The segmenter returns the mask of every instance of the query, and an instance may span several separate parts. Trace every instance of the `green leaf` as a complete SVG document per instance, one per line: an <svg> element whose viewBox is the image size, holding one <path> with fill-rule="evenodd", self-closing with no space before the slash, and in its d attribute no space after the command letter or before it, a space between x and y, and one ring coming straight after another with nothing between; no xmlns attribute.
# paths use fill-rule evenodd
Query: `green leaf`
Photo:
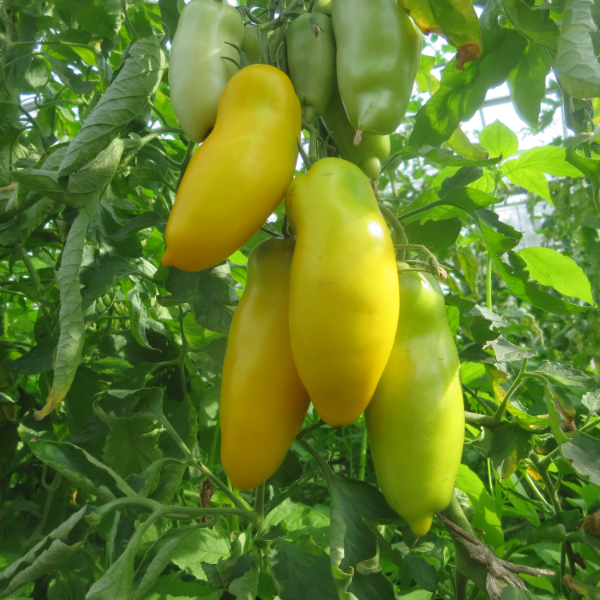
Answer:
<svg viewBox="0 0 600 600"><path fill-rule="evenodd" d="M380 571L366 575L362 574L358 571L353 574L351 583L347 591L359 600L396 600L397 597L394 591L394 586L384 573Z"/></svg>
<svg viewBox="0 0 600 600"><path fill-rule="evenodd" d="M600 440L581 432L575 432L570 434L567 442L561 444L560 448L563 456L571 461L575 470L582 475L589 476L590 482L596 485L600 485Z"/></svg>
<svg viewBox="0 0 600 600"><path fill-rule="evenodd" d="M519 159L507 161L501 168L501 172L505 176L514 184L523 188L528 191L540 196L552 204L548 183L543 173L532 168L526 167L519 164Z"/></svg>
<svg viewBox="0 0 600 600"><path fill-rule="evenodd" d="M235 306L239 299L236 293L228 263L212 269L193 273L187 272L171 267L165 286L172 296L168 298L160 297L161 304L169 306L184 303L193 304L198 324L207 329L221 333L228 333L232 317L228 306Z"/></svg>
<svg viewBox="0 0 600 600"><path fill-rule="evenodd" d="M56 354L53 383L44 408L36 413L36 419L41 419L48 415L62 400L69 391L79 365L85 339L85 325L83 317L79 273L82 262L87 228L98 201L113 177L123 152L123 145L119 140L115 140L77 174L69 184L71 198L76 197L79 212L70 229L61 257L61 263L57 276L57 281L60 292L60 312L59 316L60 334Z"/></svg>
<svg viewBox="0 0 600 600"><path fill-rule="evenodd" d="M531 127L537 129L539 125L539 116L542 102L546 94L546 78L550 69L550 63L543 48L530 42L521 61L510 74L507 80L510 90L511 99L516 112L521 119ZM554 24L549 18L546 22Z"/></svg>
<svg viewBox="0 0 600 600"><path fill-rule="evenodd" d="M449 195L454 190L458 188L465 187L482 177L483 173L483 169L480 167L461 167L459 171L452 176L447 178L443 181L440 189L438 192L438 196L442 199Z"/></svg>
<svg viewBox="0 0 600 600"><path fill-rule="evenodd" d="M183 539L182 538L173 553L171 559L174 564L192 574L198 579L207 579L201 564L202 562L215 565L222 559L228 558L230 554L230 546L228 542L220 533L215 530L207 529L198 529L192 532Z"/></svg>
<svg viewBox="0 0 600 600"><path fill-rule="evenodd" d="M26 210L17 215L15 219L9 222L9 227L0 232L0 246L7 247L22 246L36 229L46 221L50 213L55 212L56 208L55 201L48 198L41 200Z"/></svg>
<svg viewBox="0 0 600 600"><path fill-rule="evenodd" d="M461 380L465 385L470 383L486 375L486 371L484 365L473 362L469 362L468 360L461 363ZM462 352L461 357L462 359Z"/></svg>
<svg viewBox="0 0 600 600"><path fill-rule="evenodd" d="M63 567L75 552L85 543L81 541L68 545L70 534L85 514L87 507L83 507L45 537L22 557L14 562L0 574L0 597L7 597L27 583Z"/></svg>
<svg viewBox="0 0 600 600"><path fill-rule="evenodd" d="M480 536L486 544L497 550L504 544L504 536L501 521L496 511L496 506L494 501L477 475L465 465L461 463L457 477L457 487L468 496L469 500L475 511L473 518L471 521L473 526L478 528L486 532Z"/></svg>
<svg viewBox="0 0 600 600"><path fill-rule="evenodd" d="M527 264L517 253L511 251L520 242L521 234L500 221L497 214L485 209L479 209L475 213L489 253L502 278L507 284L513 294L539 308L560 315L574 314L586 311L589 307L584 307L568 302L540 289L539 285L528 277ZM504 253L508 253L506 261L501 258Z"/></svg>
<svg viewBox="0 0 600 600"><path fill-rule="evenodd" d="M45 52L44 55L49 62L52 70L58 77L63 84L71 89L76 94L87 94L93 90L97 83L90 81L83 81L81 76L72 71L64 62Z"/></svg>
<svg viewBox="0 0 600 600"><path fill-rule="evenodd" d="M416 82L419 92L423 93L427 92L433 94L439 87L439 82L435 76L431 74L431 70L435 67L435 57L422 54L420 60L415 82Z"/></svg>
<svg viewBox="0 0 600 600"><path fill-rule="evenodd" d="M123 18L122 5L119 0L96 0L93 4L89 3L76 11L76 18L79 24L85 29L91 33L110 39L118 34Z"/></svg>
<svg viewBox="0 0 600 600"><path fill-rule="evenodd" d="M234 573L234 578L229 585L228 590L237 600L256 600L259 578L259 568L257 563L259 562L258 556L253 556L254 560L249 561L251 566L240 577L236 577ZM245 555L238 560L238 567L243 559L248 557L247 555Z"/></svg>
<svg viewBox="0 0 600 600"><path fill-rule="evenodd" d="M533 544L545 541L556 543L561 543L568 539L575 541L572 534L576 532L576 536L583 536L583 532L581 531L582 517L577 509L572 511L564 511L558 516L546 519L541 525L535 528L524 530L519 536L520 540L526 544Z"/></svg>
<svg viewBox="0 0 600 600"><path fill-rule="evenodd" d="M83 287L82 294L84 301L88 306L94 300L104 295L122 279L128 275L141 273L137 265L122 257L118 256L104 256L85 266L81 271L80 280Z"/></svg>
<svg viewBox="0 0 600 600"><path fill-rule="evenodd" d="M309 536L305 535L294 542L281 541L277 543L276 553L270 560L275 578L281 589L279 593L281 600L297 600L334 599L338 597L331 571L329 557L325 552L317 547Z"/></svg>
<svg viewBox="0 0 600 600"><path fill-rule="evenodd" d="M594 387L595 381L583 372L567 364L554 363L547 361L543 361L531 372L543 375L553 380L558 384L569 387L580 387L587 388Z"/></svg>
<svg viewBox="0 0 600 600"><path fill-rule="evenodd" d="M498 120L496 120L481 131L479 135L479 139L482 146L487 149L492 157L501 157L506 158L518 152L518 140L516 134L505 125Z"/></svg>
<svg viewBox="0 0 600 600"><path fill-rule="evenodd" d="M286 488L288 487L303 475L303 469L297 455L291 450L287 453L283 462L277 470L267 481L267 485L271 485L277 488Z"/></svg>
<svg viewBox="0 0 600 600"><path fill-rule="evenodd" d="M181 547L188 547L187 539L200 529L202 525L194 525L186 527L171 529L164 534L157 542L158 550L148 565L143 564L144 569L142 578L138 586L133 595L132 600L144 600L152 591L161 574L164 570L176 556ZM192 541L198 541L194 537Z"/></svg>
<svg viewBox="0 0 600 600"><path fill-rule="evenodd" d="M595 415L600 412L600 389L590 392L586 393L582 398L582 403L587 407L590 414Z"/></svg>
<svg viewBox="0 0 600 600"><path fill-rule="evenodd" d="M330 489L332 501L331 524L331 560L334 565L340 565L344 572L349 572L350 568L364 561L370 560L377 555L377 542L375 534L362 518L366 518L374 521L399 519L398 515L390 508L380 491L366 482L340 477L333 477Z"/></svg>
<svg viewBox="0 0 600 600"><path fill-rule="evenodd" d="M138 215L134 217L125 226L112 236L116 241L123 241L131 234L150 227L156 227L162 230L162 229L166 224L163 218L157 213L153 211L149 211Z"/></svg>
<svg viewBox="0 0 600 600"><path fill-rule="evenodd" d="M554 52L556 51L558 42L559 30L553 19L547 17L547 11L541 9L536 6L531 7L523 0L502 0L506 15L517 30L529 40L535 44Z"/></svg>
<svg viewBox="0 0 600 600"><path fill-rule="evenodd" d="M482 32L483 49L481 57L477 61L469 63L463 72L456 67L456 60L451 61L442 73L442 78L439 89L419 111L415 118L415 124L409 140L410 145L418 148L425 145L436 146L449 139L461 122L468 121L483 104L488 89L501 85L521 59L527 41L515 30L499 27L496 10L492 4L487 4L480 21Z"/></svg>
<svg viewBox="0 0 600 600"><path fill-rule="evenodd" d="M592 296L592 291L590 282L583 270L569 257L550 248L544 247L531 247L519 250L519 254L527 262L527 269L531 278L543 285L552 287L564 295L580 299L589 304L595 306Z"/></svg>
<svg viewBox="0 0 600 600"><path fill-rule="evenodd" d="M594 5L593 0L566 0L563 15L563 19L558 40L558 49L554 66L559 81L564 90L570 95L580 99L600 96L600 67L592 42L591 34L597 34L597 28L593 20L591 10Z"/></svg>
<svg viewBox="0 0 600 600"><path fill-rule="evenodd" d="M217 590L207 585L203 585L197 582L185 581L181 581L181 573L172 573L160 578L150 592L142 598L135 597L135 600L220 600L222 594L222 590Z"/></svg>
<svg viewBox="0 0 600 600"><path fill-rule="evenodd" d="M278 506L269 513L265 519L265 525L272 528L279 525L284 525L287 532L286 538L294 540L307 535L319 546L323 548L329 547L329 543L330 519L322 513L299 503L292 503L286 502Z"/></svg>
<svg viewBox="0 0 600 600"><path fill-rule="evenodd" d="M502 591L501 600L534 600L532 594L527 590L520 589L513 587L505 587Z"/></svg>
<svg viewBox="0 0 600 600"><path fill-rule="evenodd" d="M68 182L68 197L64 200L67 204L78 207L88 204L92 204L102 199L105 191L111 182L119 164L123 153L124 146L121 140L116 139L77 172L70 176Z"/></svg>
<svg viewBox="0 0 600 600"><path fill-rule="evenodd" d="M407 554L404 557L402 566L408 571L418 584L421 587L431 592L435 591L440 577L438 571L432 564L427 561L415 551L412 551Z"/></svg>
<svg viewBox="0 0 600 600"><path fill-rule="evenodd" d="M541 146L530 149L522 153L518 160L519 167L538 170L548 175L559 177L567 176L570 177L583 177L581 171L566 161L566 149L561 147L549 145L550 146Z"/></svg>
<svg viewBox="0 0 600 600"><path fill-rule="evenodd" d="M147 105L148 99L156 90L166 65L166 59L155 38L137 40L131 47L129 57L122 70L87 118L80 131L71 142L60 166L59 177L67 176L79 170L110 144L126 125L140 114Z"/></svg>
<svg viewBox="0 0 600 600"><path fill-rule="evenodd" d="M531 434L526 431L516 424L504 422L494 430L494 436L489 455L494 464L494 466L502 479L508 478L515 472L520 461L528 456L531 450L533 442Z"/></svg>
<svg viewBox="0 0 600 600"><path fill-rule="evenodd" d="M159 0L158 4L159 4L162 22L167 27L167 34L169 41L172 41L178 25L180 14L177 0Z"/></svg>
<svg viewBox="0 0 600 600"><path fill-rule="evenodd" d="M448 146L458 154L463 156L468 159L477 160L487 160L489 157L489 153L484 150L481 145L472 143L466 134L458 127L447 141Z"/></svg>
<svg viewBox="0 0 600 600"><path fill-rule="evenodd" d="M158 446L158 437L155 423L162 417L161 400L163 391L157 387L141 390L113 390L98 397L94 404L94 411L110 428L104 447L103 459L124 477L141 472L151 464L162 457L162 453Z"/></svg>
<svg viewBox="0 0 600 600"><path fill-rule="evenodd" d="M462 226L461 220L457 217L436 221L427 221L422 224L417 220L405 226L405 232L410 244L424 245L432 252L436 254L453 245L456 241L460 233Z"/></svg>
<svg viewBox="0 0 600 600"><path fill-rule="evenodd" d="M63 203L67 197L67 189L62 186L58 179L57 174L53 171L41 169L18 169L10 173L11 179L19 183L23 188L31 190L49 198Z"/></svg>
<svg viewBox="0 0 600 600"><path fill-rule="evenodd" d="M96 459L84 450L72 444L64 442L56 442L48 440L32 440L29 444L32 451L40 460L58 472L86 492L109 501L114 494L120 492L128 496L134 496L134 492L128 484L111 469Z"/></svg>
<svg viewBox="0 0 600 600"><path fill-rule="evenodd" d="M61 308L59 317L60 329L60 334L54 366L54 375L52 388L43 409L36 413L36 419L41 419L48 415L62 400L68 392L80 362L85 336L85 327L81 305L81 298L79 276L79 270L81 265L87 227L92 212L95 207L82 207L71 228L62 255L61 265L57 275L57 279L60 291Z"/></svg>

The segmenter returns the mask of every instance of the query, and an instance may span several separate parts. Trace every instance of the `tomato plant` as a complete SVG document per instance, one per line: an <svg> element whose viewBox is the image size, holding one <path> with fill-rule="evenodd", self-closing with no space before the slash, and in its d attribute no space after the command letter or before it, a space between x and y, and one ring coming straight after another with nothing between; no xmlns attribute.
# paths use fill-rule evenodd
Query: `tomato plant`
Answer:
<svg viewBox="0 0 600 600"><path fill-rule="evenodd" d="M184 10L182 0L5 0L0 12L0 598L123 600L211 599L280 600L597 599L600 595L600 319L600 148L597 139L600 115L599 12L591 0L554 2L427 0L248 0L237 3L199 0ZM307 371L313 369L322 388L338 383L334 400L347 411L343 427L329 427L318 415L331 390L306 410ZM400 274L400 326L412 336L398 338L382 378L398 317L393 244L404 274ZM293 386L286 426L278 428L277 399ZM380 352L375 375L355 358L372 345ZM384 324L353 318L349 297L366 300L354 311L387 317ZM451 415L436 408L436 398L452 397ZM288 292L296 325L285 331ZM445 471L434 491L436 456ZM431 455L423 454L423 438L436 444ZM223 433L220 418L221 385L225 389ZM195 19L198 9L220 27ZM376 387L374 404L358 418ZM417 296L426 287L431 307Z"/></svg>

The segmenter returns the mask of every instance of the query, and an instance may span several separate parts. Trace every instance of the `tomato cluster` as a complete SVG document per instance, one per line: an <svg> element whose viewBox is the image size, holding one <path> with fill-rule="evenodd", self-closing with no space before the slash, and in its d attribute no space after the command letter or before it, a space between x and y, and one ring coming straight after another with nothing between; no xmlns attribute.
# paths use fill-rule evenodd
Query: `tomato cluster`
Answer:
<svg viewBox="0 0 600 600"><path fill-rule="evenodd" d="M184 9L172 48L169 78L174 112L187 135L202 144L194 155L181 182L166 231L167 249L162 263L193 272L219 264L252 237L285 196L287 217L297 239L275 238L261 244L250 254L247 286L232 323L223 370L220 415L223 465L234 486L247 491L263 483L278 469L301 426L311 400L320 417L333 428L351 424L365 411L375 467L383 493L392 507L422 536L429 529L433 513L449 504L462 449L464 423L458 357L445 316L443 295L435 278L401 264L399 277L394 246L369 179L377 178L390 151L389 137L405 116L419 62L422 34L395 0L335 0L314 4L317 12L300 13L287 28L263 29L259 24L244 28L240 13L231 6L211 0L193 0ZM316 119L323 122L341 158L321 158L307 172L293 178L302 123L313 134ZM265 57L277 66L255 63L236 71L235 60L258 63Z"/></svg>

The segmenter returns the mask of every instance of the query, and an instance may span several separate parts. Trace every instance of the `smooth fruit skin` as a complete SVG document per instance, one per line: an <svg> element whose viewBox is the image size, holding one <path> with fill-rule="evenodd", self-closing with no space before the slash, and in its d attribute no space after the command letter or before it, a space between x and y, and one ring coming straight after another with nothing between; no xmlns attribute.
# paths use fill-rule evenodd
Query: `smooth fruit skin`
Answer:
<svg viewBox="0 0 600 600"><path fill-rule="evenodd" d="M301 125L301 108L291 82L283 72L269 65L252 65L242 69L230 81L223 92L219 105L217 119L214 130L196 152L189 164L179 188L166 230L166 251L161 262L188 271L197 271L211 267L224 260L240 247L260 228L282 199L293 176L298 152L297 146Z"/></svg>
<svg viewBox="0 0 600 600"><path fill-rule="evenodd" d="M394 347L374 396L365 413L373 461L382 492L390 506L407 521L416 535L423 536L429 531L434 513L445 509L451 501L457 473L461 460L464 437L464 405L459 374L460 364L453 337L446 320L444 296L435 278L429 273L400 270L399 275L401 309ZM400 264L401 268L408 268L407 264Z"/></svg>
<svg viewBox="0 0 600 600"><path fill-rule="evenodd" d="M290 270L295 242L290 239L269 239L255 248L249 257L247 285L232 322L223 369L220 410L221 432L221 458L224 469L234 486L242 490L249 490L265 482L280 466L301 426L310 402L308 395L299 378L292 356L289 329Z"/></svg>
<svg viewBox="0 0 600 600"><path fill-rule="evenodd" d="M219 99L228 81L238 70L236 65L222 57L227 57L239 63L239 55L235 48L227 44L241 45L244 33L243 21L239 12L225 2L220 3L213 0L193 0L183 8L173 41L170 54L169 75L170 96L173 109L179 123L187 136L195 142L200 143L215 123Z"/></svg>
<svg viewBox="0 0 600 600"><path fill-rule="evenodd" d="M337 89L334 89L331 99L322 118L324 124L335 144L341 157L359 166L369 179L377 179L381 173L382 164L390 157L390 139L388 135L383 136L364 132L359 144L354 146L355 131L349 121Z"/></svg>
<svg viewBox="0 0 600 600"><path fill-rule="evenodd" d="M356 129L381 135L392 134L404 118L410 101L410 97L420 60L422 44L422 35L412 20L400 7L396 0L332 0L332 17L337 46L337 79L339 90L351 124Z"/></svg>
<svg viewBox="0 0 600 600"><path fill-rule="evenodd" d="M244 34L241 49L246 55L250 63L257 64L261 62L260 57L260 43L258 37L260 33L257 25L249 25L244 28ZM266 32L264 34L266 37Z"/></svg>
<svg viewBox="0 0 600 600"><path fill-rule="evenodd" d="M297 236L291 276L290 327L292 350L299 374L320 417L330 426L339 427L352 423L364 410L371 399L390 354L397 325L399 306L398 282L393 243L368 179L357 166L338 158L326 158L316 162L308 173L298 176L289 187L286 197L287 217Z"/></svg>
<svg viewBox="0 0 600 600"><path fill-rule="evenodd" d="M304 122L311 124L324 113L333 92L336 77L335 70L336 53L331 18L325 14L315 13L304 13L295 19L288 28L286 36L288 66L290 77L301 103ZM315 36L313 20L319 29L319 34Z"/></svg>
<svg viewBox="0 0 600 600"><path fill-rule="evenodd" d="M316 10L317 12L326 14L331 15L331 0L319 0L317 1Z"/></svg>

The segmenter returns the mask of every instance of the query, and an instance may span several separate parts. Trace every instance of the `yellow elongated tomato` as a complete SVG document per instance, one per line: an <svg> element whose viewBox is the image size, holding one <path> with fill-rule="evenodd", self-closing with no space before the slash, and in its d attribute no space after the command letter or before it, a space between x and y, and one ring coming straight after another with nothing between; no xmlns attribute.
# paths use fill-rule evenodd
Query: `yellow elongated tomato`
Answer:
<svg viewBox="0 0 600 600"><path fill-rule="evenodd" d="M368 179L357 166L339 158L326 158L316 162L308 173L298 176L291 184L286 195L287 218L298 235L291 273L290 328L293 355L301 378L319 415L329 425L338 427L350 424L362 413L371 399L391 352L398 319L399 303L397 270L393 244Z"/></svg>
<svg viewBox="0 0 600 600"><path fill-rule="evenodd" d="M265 482L280 466L301 426L310 402L308 395L299 378L292 356L289 331L290 270L295 242L289 239L269 239L255 248L249 257L247 285L232 322L223 369L220 410L221 430L221 458L223 466L233 485L242 490L249 490Z"/></svg>
<svg viewBox="0 0 600 600"><path fill-rule="evenodd" d="M365 413L373 460L381 490L390 506L407 521L416 535L423 536L429 531L434 513L446 508L451 501L457 473L461 459L464 436L464 414L463 399L459 375L459 358L446 318L443 293L434 277L428 273L401 270L399 274L400 294L402 306L393 350L374 396Z"/></svg>
<svg viewBox="0 0 600 600"><path fill-rule="evenodd" d="M233 76L225 88L219 102L216 124L212 132L196 152L189 164L179 188L166 230L166 251L161 262L188 271L196 271L212 267L225 259L241 246L258 230L282 199L294 173L297 154L297 142L301 127L301 107L291 82L283 72L269 65L251 65L241 70Z"/></svg>

